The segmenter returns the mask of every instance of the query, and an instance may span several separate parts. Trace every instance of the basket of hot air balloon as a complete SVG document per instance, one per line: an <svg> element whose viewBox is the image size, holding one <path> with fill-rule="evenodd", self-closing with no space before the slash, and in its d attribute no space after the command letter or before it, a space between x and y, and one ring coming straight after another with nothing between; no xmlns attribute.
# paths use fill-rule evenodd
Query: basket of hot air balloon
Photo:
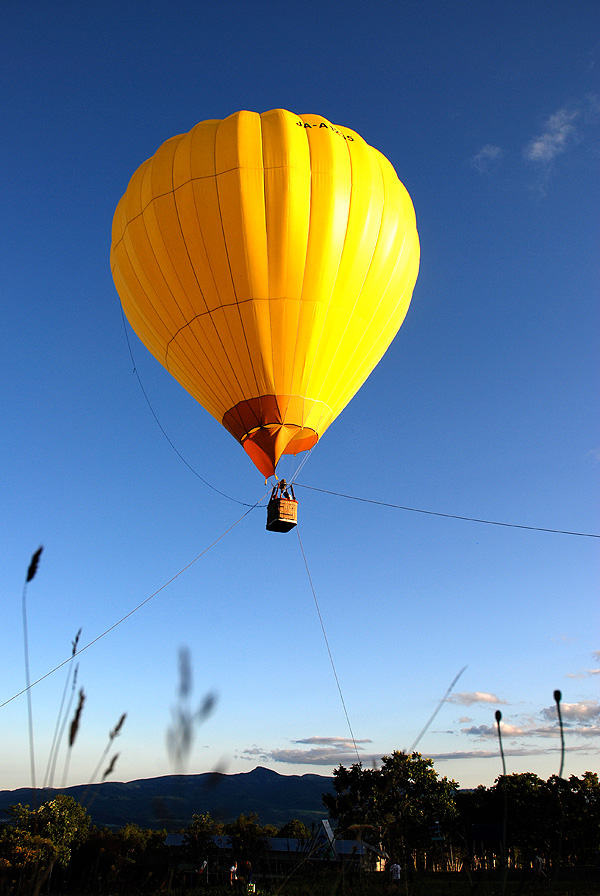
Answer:
<svg viewBox="0 0 600 896"><path fill-rule="evenodd" d="M288 532L297 525L297 508L298 502L295 496L292 483L288 486L285 479L281 479L273 488L272 493L267 507L267 516L266 529L270 531L283 532Z"/></svg>
<svg viewBox="0 0 600 896"><path fill-rule="evenodd" d="M188 133L168 139L134 174L114 214L111 253L112 274L126 316L140 339L181 385L231 433L265 477L274 476L279 457L311 449L365 381L390 344L406 315L419 268L419 244L413 203L390 162L352 130L334 125L320 116L277 109L260 114L242 110L223 120L202 121Z"/></svg>

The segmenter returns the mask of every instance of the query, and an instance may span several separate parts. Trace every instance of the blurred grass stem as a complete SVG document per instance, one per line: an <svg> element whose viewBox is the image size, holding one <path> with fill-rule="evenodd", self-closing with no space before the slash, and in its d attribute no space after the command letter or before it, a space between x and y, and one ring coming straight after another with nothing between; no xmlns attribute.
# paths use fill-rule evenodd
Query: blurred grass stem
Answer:
<svg viewBox="0 0 600 896"><path fill-rule="evenodd" d="M29 745L30 762L31 784L33 795L34 805L35 803L36 780L35 767L34 736L33 733L33 718L29 659L28 638L27 613L26 601L27 587L27 581L23 587L22 604L23 633L25 673L28 713Z"/></svg>
<svg viewBox="0 0 600 896"><path fill-rule="evenodd" d="M90 778L90 784L95 782L115 739L120 733L125 721L127 713L123 713L120 718L117 724L109 733L108 741L100 758ZM103 774L102 781L112 773L118 754L114 755L108 768Z"/></svg>
<svg viewBox="0 0 600 896"><path fill-rule="evenodd" d="M80 628L72 644L72 654L68 669L57 718L43 784L43 789L51 785L54 773L56 761L55 754L57 754L60 745L59 732L62 735L65 726L63 725L61 731L61 722L63 718L63 711L70 680L73 676L73 681L71 699L74 691L77 674L77 666L73 671L73 660L77 650L77 646L81 633ZM65 721L68 716L70 706L70 702L65 715Z"/></svg>
<svg viewBox="0 0 600 896"><path fill-rule="evenodd" d="M71 683L71 690L67 706L63 716L59 734L51 759L50 772L48 780L48 787L52 788L54 780L55 771L61 744L63 739L75 693L78 675L79 666L76 664Z"/></svg>

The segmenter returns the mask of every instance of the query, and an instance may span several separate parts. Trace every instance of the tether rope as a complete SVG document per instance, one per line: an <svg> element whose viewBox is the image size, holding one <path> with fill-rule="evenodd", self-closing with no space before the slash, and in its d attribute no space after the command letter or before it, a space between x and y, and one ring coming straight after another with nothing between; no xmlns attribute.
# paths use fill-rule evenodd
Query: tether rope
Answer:
<svg viewBox="0 0 600 896"><path fill-rule="evenodd" d="M388 502L379 501L324 489L295 482L295 486L330 495L384 507L445 518L510 528L573 536L593 538L600 538L600 534L588 533L505 522L471 517L411 507Z"/></svg>
<svg viewBox="0 0 600 896"><path fill-rule="evenodd" d="M297 536L314 600L323 635L342 705L350 733L355 752L358 760L359 764L361 761L353 731L346 705L337 673L322 617L312 579L300 535L298 527L296 527Z"/></svg>
<svg viewBox="0 0 600 896"><path fill-rule="evenodd" d="M199 554L178 572L162 585L148 597L95 638L77 651L78 656L98 642L133 615L171 584L201 558L233 529L254 509L259 506L259 502L267 495L263 495L256 504L252 505L247 511ZM59 664L10 698L0 704L0 709L27 692L67 664L73 659L73 654L70 657Z"/></svg>

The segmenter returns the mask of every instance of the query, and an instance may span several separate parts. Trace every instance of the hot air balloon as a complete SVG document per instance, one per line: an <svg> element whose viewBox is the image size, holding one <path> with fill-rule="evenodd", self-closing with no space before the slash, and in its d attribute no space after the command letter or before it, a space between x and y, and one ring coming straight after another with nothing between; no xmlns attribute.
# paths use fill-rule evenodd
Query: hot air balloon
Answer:
<svg viewBox="0 0 600 896"><path fill-rule="evenodd" d="M203 121L189 132L169 139L134 174L113 216L111 269L126 317L139 338L181 385L233 435L265 477L273 476L281 454L295 454L312 448L367 378L394 338L407 312L419 268L419 243L412 201L389 161L349 128L334 125L321 116L276 109L260 114L242 110L224 119Z"/></svg>

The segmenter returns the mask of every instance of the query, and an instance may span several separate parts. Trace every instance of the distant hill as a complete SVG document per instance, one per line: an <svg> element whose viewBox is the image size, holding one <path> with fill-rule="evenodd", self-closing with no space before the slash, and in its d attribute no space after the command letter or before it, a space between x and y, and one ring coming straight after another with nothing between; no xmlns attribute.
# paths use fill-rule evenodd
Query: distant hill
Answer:
<svg viewBox="0 0 600 896"><path fill-rule="evenodd" d="M101 826L122 826L129 822L134 822L144 828L164 828L175 831L187 826L193 814L209 813L214 819L225 822L235 820L241 814L257 813L260 823L280 826L293 819L299 819L308 826L326 816L321 794L333 791L333 778L313 774L285 776L263 767L258 767L250 772L237 774L209 773L194 775L172 775L123 783L111 782L42 791L38 790L38 801L45 801L60 792L70 795L86 807L94 823ZM0 791L0 811L17 803L32 804L32 788L23 788L11 791Z"/></svg>

